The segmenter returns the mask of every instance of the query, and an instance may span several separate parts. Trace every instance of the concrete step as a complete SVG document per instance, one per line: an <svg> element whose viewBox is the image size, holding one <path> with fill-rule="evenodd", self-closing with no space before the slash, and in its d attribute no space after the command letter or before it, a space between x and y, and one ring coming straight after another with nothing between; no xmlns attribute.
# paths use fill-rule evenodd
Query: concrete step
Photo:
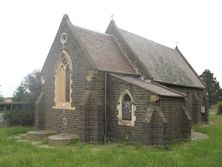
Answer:
<svg viewBox="0 0 222 167"><path fill-rule="evenodd" d="M38 130L34 131L30 131L26 133L26 139L34 141L39 141L45 139L49 136L56 134L56 133L55 131L47 130Z"/></svg>
<svg viewBox="0 0 222 167"><path fill-rule="evenodd" d="M27 133L23 133L25 134L19 134L21 135L17 136L17 138L22 139L27 139Z"/></svg>
<svg viewBox="0 0 222 167"><path fill-rule="evenodd" d="M48 144L51 145L67 145L73 142L74 141L79 139L79 136L75 134L65 133L60 133L62 134L53 135L48 137Z"/></svg>

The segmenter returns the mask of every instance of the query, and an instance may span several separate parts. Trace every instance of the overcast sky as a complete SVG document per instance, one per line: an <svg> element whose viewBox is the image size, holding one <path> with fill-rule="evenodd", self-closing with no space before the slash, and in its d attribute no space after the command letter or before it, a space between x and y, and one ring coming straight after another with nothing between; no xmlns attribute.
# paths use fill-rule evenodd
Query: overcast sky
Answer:
<svg viewBox="0 0 222 167"><path fill-rule="evenodd" d="M154 41L173 48L178 44L179 48L189 62L199 75L206 69L210 69L222 86L222 19L222 0L34 0L6 0L0 2L0 19L1 23L0 30L1 34L0 45L1 50L0 59L0 93L6 97L11 96L16 88L26 75L37 69L41 70L44 62L54 39L63 15L67 13L70 19L73 24L100 32L104 33L111 19L110 15L114 14L114 19L118 27L142 36Z"/></svg>

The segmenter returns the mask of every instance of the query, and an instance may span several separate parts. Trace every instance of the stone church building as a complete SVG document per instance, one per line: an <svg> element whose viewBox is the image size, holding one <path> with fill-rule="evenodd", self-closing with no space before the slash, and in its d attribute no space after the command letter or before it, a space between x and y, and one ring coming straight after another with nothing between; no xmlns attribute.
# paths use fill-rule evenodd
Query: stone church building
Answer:
<svg viewBox="0 0 222 167"><path fill-rule="evenodd" d="M173 49L154 42L119 28L112 19L105 33L100 33L76 26L71 23L67 15L65 15L62 20L54 41L42 69L42 91L37 100L36 107L35 125L37 129L44 129L57 131L59 133L63 132L77 134L81 142L98 143L102 143L107 140L127 140L131 142L137 142L149 145L165 145L172 142L183 140L189 140L191 133L191 125L194 123L208 121L208 112L207 97L204 91L205 87L194 70L184 57L177 47Z"/></svg>

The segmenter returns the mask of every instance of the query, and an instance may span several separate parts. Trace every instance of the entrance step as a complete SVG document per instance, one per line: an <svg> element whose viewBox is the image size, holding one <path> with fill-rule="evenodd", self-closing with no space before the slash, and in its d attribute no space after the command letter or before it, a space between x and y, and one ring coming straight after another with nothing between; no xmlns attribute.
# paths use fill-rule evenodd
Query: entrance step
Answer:
<svg viewBox="0 0 222 167"><path fill-rule="evenodd" d="M67 145L73 142L74 141L79 139L79 136L75 134L65 133L60 133L62 134L53 135L48 137L48 144L51 145Z"/></svg>
<svg viewBox="0 0 222 167"><path fill-rule="evenodd" d="M15 138L19 139L24 139L22 140L27 139L27 133L23 133L25 134L21 134Z"/></svg>
<svg viewBox="0 0 222 167"><path fill-rule="evenodd" d="M55 131L47 130L38 130L34 131L30 131L26 133L26 139L34 141L39 141L45 139L49 136L56 134L56 133Z"/></svg>

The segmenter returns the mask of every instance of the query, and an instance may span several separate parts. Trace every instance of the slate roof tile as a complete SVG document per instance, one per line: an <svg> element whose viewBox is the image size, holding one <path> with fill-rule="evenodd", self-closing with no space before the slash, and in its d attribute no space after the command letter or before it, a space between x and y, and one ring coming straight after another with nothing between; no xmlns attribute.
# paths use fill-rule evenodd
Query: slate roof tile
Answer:
<svg viewBox="0 0 222 167"><path fill-rule="evenodd" d="M155 94L156 95L172 97L176 97L183 98L185 97L185 94L179 92L168 88L166 87L151 81L145 81L138 78L129 77L127 76L123 76L111 74L111 76L117 77L118 78L124 81L139 87L149 91Z"/></svg>
<svg viewBox="0 0 222 167"><path fill-rule="evenodd" d="M75 26L74 27L76 33L77 31L78 36L83 44L88 53L91 57L98 70L106 71L111 72L117 73L132 74L136 74L133 68L129 63L127 59L124 56L120 49L115 42L112 36L107 34L103 34Z"/></svg>
<svg viewBox="0 0 222 167"><path fill-rule="evenodd" d="M121 29L119 29L119 31L123 38L139 59L141 63L143 63L148 70L151 74L153 78L154 81L164 82L167 83L184 86L205 88L204 87L204 86L192 68L181 54L175 49L170 48L162 45L134 34Z"/></svg>
<svg viewBox="0 0 222 167"><path fill-rule="evenodd" d="M195 72L180 52L179 50L170 48L157 43L139 36L116 27L126 43L137 57L142 65L146 68L149 73L154 81L164 83L172 84L182 86L204 88L204 86ZM112 35L100 33L89 30L75 26L73 26L81 42L98 70L116 73L138 75L120 48L119 49L120 44L116 41Z"/></svg>

